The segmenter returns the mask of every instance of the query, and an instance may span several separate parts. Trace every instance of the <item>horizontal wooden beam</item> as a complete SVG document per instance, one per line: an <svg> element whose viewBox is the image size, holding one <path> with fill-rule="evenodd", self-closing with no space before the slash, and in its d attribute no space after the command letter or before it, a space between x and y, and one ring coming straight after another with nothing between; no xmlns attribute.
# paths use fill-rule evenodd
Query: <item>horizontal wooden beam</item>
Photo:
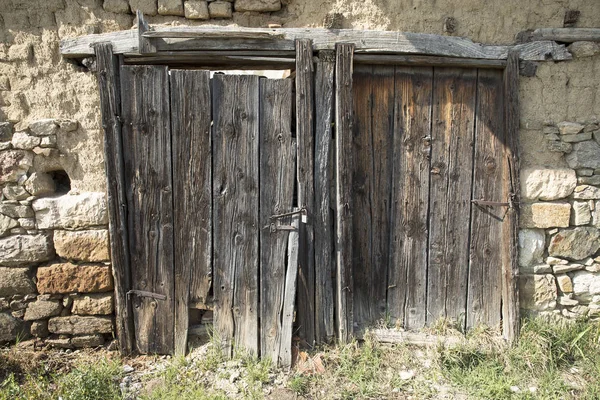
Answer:
<svg viewBox="0 0 600 400"><path fill-rule="evenodd" d="M261 55L257 52L246 54L238 54L244 52L219 52L209 51L207 52L161 52L144 55L138 55L128 56L124 58L125 64L148 64L178 66L199 66L241 69L247 68L278 69L292 69L295 65L295 59L293 55L289 57L282 57Z"/></svg>
<svg viewBox="0 0 600 400"><path fill-rule="evenodd" d="M506 65L506 60L471 59L433 56L403 55L377 54L358 54L354 56L354 63L361 64L390 65L403 65L426 66L441 66L464 67L503 69Z"/></svg>
<svg viewBox="0 0 600 400"><path fill-rule="evenodd" d="M453 348L468 344L468 340L465 336L459 335L439 335L420 332L401 331L390 329L375 329L367 333L373 338L380 343L399 344L406 344L424 347L439 346L446 348ZM506 347L506 341L500 336L491 336L485 341L478 343L478 347L483 351L487 351L501 349Z"/></svg>
<svg viewBox="0 0 600 400"><path fill-rule="evenodd" d="M376 53L381 54L423 55L471 59L505 60L510 49L515 48L519 50L522 60L536 61L551 60L569 60L571 56L564 46L551 41L544 41L524 43L513 46L497 45L482 45L465 38L430 34L384 31L367 31L342 29L336 30L301 28L277 29L250 28L201 27L180 27L158 28L141 33L144 39L150 40L157 52L172 51L242 50L261 51L293 51L296 39L312 39L314 51L334 49L336 43L354 43L356 54ZM61 53L66 57L84 57L93 55L91 44L110 41L116 54L140 53L137 31L133 30L68 39L61 41Z"/></svg>
<svg viewBox="0 0 600 400"><path fill-rule="evenodd" d="M532 41L546 40L570 43L577 41L600 41L600 28L541 28L533 31L530 37Z"/></svg>

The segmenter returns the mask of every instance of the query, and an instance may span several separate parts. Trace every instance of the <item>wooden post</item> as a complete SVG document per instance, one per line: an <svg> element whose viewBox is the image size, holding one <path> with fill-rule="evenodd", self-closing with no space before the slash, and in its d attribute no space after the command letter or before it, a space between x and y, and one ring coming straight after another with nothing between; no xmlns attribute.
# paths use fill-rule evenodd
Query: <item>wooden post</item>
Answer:
<svg viewBox="0 0 600 400"><path fill-rule="evenodd" d="M98 70L97 69L101 107L102 124L105 136L104 144L105 154L105 168L107 179L107 185L112 272L115 286L115 306L117 338L121 353L125 355L131 353L133 347L134 333L131 308L127 300L127 291L131 289L131 280L127 226L127 209L124 184L124 167L120 117L121 113L119 74L120 61L113 54L111 43L99 43L95 48Z"/></svg>
<svg viewBox="0 0 600 400"><path fill-rule="evenodd" d="M502 291L503 307L502 311L503 325L503 335L510 343L518 339L520 327L520 311L518 285L518 277L519 273L518 262L519 207L520 192L518 139L519 129L519 108L518 91L519 69L519 52L514 50L508 53L507 66L504 72L506 138L505 150L507 158L511 197L510 202L514 205L508 210L507 219L504 228L503 237L505 245L508 246L507 259L503 262Z"/></svg>
<svg viewBox="0 0 600 400"><path fill-rule="evenodd" d="M353 211L351 201L352 173L353 166L352 157L352 113L353 109L352 88L353 58L354 44L336 44L335 96L336 162L335 168L336 180L336 237L335 241L336 259L336 301L338 338L343 342L347 341L353 333L353 314L352 291L353 287L352 264L352 215Z"/></svg>
<svg viewBox="0 0 600 400"><path fill-rule="evenodd" d="M150 28L148 24L145 20L142 12L138 10L137 12L138 24L138 49L139 53L143 54L150 53L156 53L156 48L151 42L149 38L144 36L144 33L150 31Z"/></svg>

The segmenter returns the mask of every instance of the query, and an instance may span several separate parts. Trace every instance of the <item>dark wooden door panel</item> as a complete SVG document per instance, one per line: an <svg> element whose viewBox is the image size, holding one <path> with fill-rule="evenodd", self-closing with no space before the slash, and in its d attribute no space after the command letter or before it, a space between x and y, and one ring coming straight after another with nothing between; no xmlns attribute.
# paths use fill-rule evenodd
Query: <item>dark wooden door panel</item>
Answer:
<svg viewBox="0 0 600 400"><path fill-rule="evenodd" d="M128 234L131 259L132 289L140 291L155 293L166 298L157 298L133 294L128 297L133 303L133 312L136 348L140 353L172 353L174 349L174 284L173 261L173 221L170 124L169 103L169 83L167 67L155 66L124 66L121 70L121 81L123 112L123 139L126 194L129 212Z"/></svg>

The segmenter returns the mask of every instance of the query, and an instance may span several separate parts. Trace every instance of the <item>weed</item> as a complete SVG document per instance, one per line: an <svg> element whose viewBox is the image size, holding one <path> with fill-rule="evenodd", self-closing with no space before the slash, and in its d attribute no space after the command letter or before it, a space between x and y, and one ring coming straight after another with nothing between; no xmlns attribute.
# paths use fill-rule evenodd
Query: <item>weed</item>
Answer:
<svg viewBox="0 0 600 400"><path fill-rule="evenodd" d="M117 400L121 398L120 390L118 384L120 380L122 370L117 362L113 362L102 360L93 365L78 366L70 372L62 377L58 381L58 392L60 397L64 400Z"/></svg>
<svg viewBox="0 0 600 400"><path fill-rule="evenodd" d="M310 381L310 377L306 375L297 374L292 376L288 383L288 387L295 393L299 395L303 395L308 393L309 389Z"/></svg>

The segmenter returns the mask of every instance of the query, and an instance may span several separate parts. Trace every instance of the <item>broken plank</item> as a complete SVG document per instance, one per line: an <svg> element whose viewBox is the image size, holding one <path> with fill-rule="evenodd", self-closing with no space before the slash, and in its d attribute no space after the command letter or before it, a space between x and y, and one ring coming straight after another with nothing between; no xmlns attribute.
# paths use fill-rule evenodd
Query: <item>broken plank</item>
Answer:
<svg viewBox="0 0 600 400"><path fill-rule="evenodd" d="M281 366L287 367L291 366L292 360L292 339L297 281L298 273L298 262L299 240L298 227L299 229L299 218L295 217L292 221L291 225L296 229L290 232L288 237L287 258L287 268L285 278L285 283L281 322L281 336L279 354L279 362Z"/></svg>

